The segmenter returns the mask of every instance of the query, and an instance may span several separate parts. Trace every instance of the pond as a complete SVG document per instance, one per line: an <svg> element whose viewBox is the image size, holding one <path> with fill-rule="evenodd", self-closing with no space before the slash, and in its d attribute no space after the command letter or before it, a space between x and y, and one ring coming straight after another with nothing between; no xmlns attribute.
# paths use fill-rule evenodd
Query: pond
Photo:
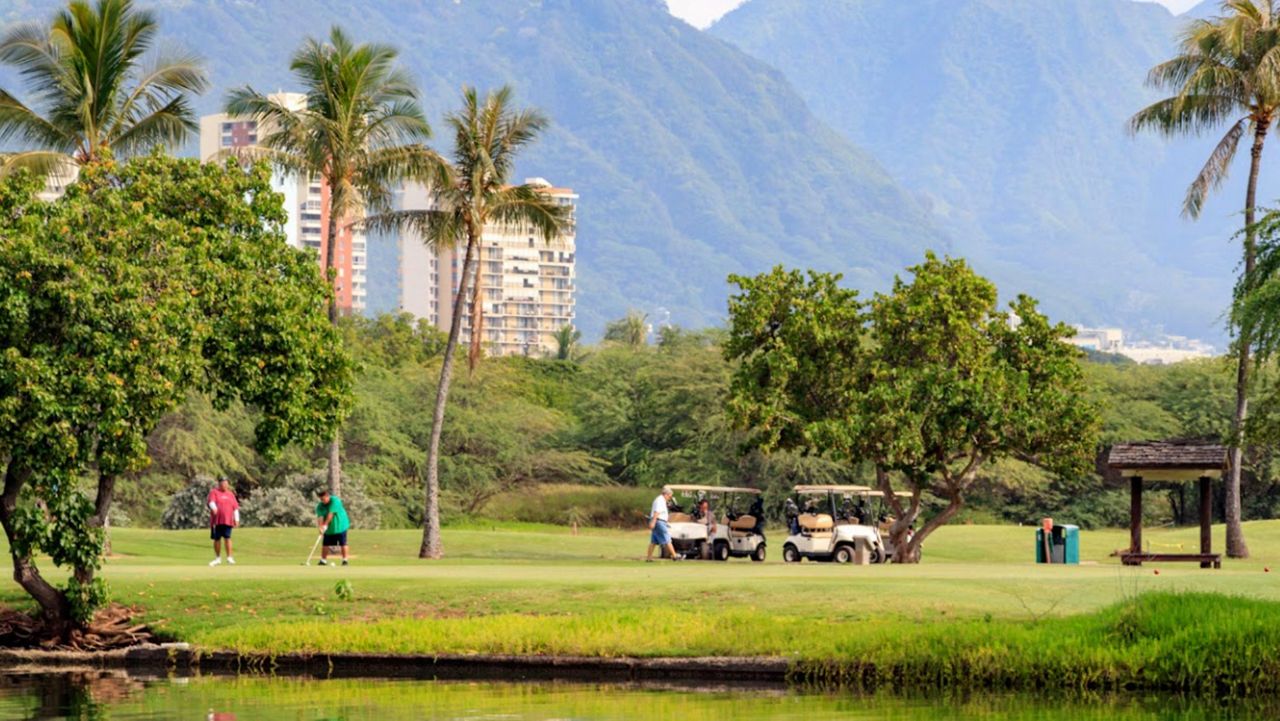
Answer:
<svg viewBox="0 0 1280 721"><path fill-rule="evenodd" d="M562 720L638 720L723 721L853 719L892 721L912 719L1125 720L1193 720L1274 717L1277 707L1225 707L1158 696L1111 696L1082 699L1044 699L1015 695L988 695L917 697L810 693L779 689L743 689L600 685L569 683L516 683L289 678L257 676L174 678L139 678L122 673L97 671L53 674L0 673L0 719L132 721L146 719L202 719L206 721L324 720L417 721L435 719L527 721Z"/></svg>

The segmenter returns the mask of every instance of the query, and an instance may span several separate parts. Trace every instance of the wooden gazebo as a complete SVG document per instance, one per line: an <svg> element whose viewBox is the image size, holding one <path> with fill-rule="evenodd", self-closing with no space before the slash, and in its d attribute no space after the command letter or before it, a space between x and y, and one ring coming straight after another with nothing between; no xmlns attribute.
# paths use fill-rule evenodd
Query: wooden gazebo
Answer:
<svg viewBox="0 0 1280 721"><path fill-rule="evenodd" d="M1228 465L1228 449L1221 445L1192 441L1150 441L1144 442L1115 444L1110 450L1107 461L1108 468L1129 479L1131 495L1130 546L1127 552L1120 553L1124 565L1140 565L1144 562L1199 562L1201 568L1221 568L1221 555L1211 551L1212 493L1212 480L1221 478ZM1143 491L1144 480L1187 483L1196 480L1199 486L1200 553L1158 553L1144 550L1142 543Z"/></svg>

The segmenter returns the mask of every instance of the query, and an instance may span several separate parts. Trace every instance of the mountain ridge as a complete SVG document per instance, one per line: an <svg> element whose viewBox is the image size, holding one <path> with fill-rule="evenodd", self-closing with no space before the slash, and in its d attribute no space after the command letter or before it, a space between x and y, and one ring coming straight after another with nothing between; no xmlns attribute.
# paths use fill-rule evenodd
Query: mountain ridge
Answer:
<svg viewBox="0 0 1280 721"><path fill-rule="evenodd" d="M265 92L292 88L286 60L305 35L323 37L332 23L342 24L355 40L392 43L418 82L437 130L441 114L455 106L463 82L483 88L512 83L519 103L538 106L552 118L551 128L519 163L518 176L541 175L579 192L579 325L591 336L598 335L605 321L633 307L687 326L715 324L724 316L728 273L760 272L777 263L845 272L855 286L884 288L897 270L919 258L925 248L948 249L946 237L930 224L927 213L870 156L816 118L781 74L726 42L702 33L668 14L661 0L537 0L499 5L443 0L412 5L385 0L363 1L357 18L341 0L311 0L303 12L286 0L170 0L156 4L163 36L207 57L216 90L198 101L202 112L216 112L228 87L247 83ZM49 17L58 0L22 0L0 19ZM389 250L370 248L370 263L386 261Z"/></svg>
<svg viewBox="0 0 1280 721"><path fill-rule="evenodd" d="M1178 217L1183 193L1220 135L1166 140L1150 134L1130 136L1125 125L1131 115L1159 96L1144 83L1149 68L1173 55L1178 32L1188 20L1156 4L1094 0L1029 3L1012 0L918 0L912 3L870 0L854 3L825 0L752 0L724 17L708 30L783 71L817 115L879 159L899 182L930 205L935 222L949 234L957 250L1006 290L1022 290L1042 298L1053 317L1090 324L1120 325L1143 332L1194 335L1221 342L1239 246L1231 239L1238 228L1244 176L1239 164L1196 224ZM1274 198L1280 187L1268 172L1261 197Z"/></svg>

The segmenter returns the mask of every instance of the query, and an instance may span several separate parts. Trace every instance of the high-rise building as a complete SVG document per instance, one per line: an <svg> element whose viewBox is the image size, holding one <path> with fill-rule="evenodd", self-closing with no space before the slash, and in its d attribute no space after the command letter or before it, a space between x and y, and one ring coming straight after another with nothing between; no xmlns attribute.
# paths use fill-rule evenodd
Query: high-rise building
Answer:
<svg viewBox="0 0 1280 721"><path fill-rule="evenodd" d="M289 175L277 170L272 177L273 188L284 195L288 219L284 228L291 246L315 251L322 264L328 241L328 184L318 177ZM335 290L337 307L344 312L363 311L367 292L366 281L367 241L363 232L354 232L348 223L340 223L334 248ZM206 161L214 160L229 152L256 145L270 129L261 127L259 121L220 113L201 117L200 125L200 157ZM300 109L305 102L305 96L299 93L277 93L268 98L291 109Z"/></svg>
<svg viewBox="0 0 1280 721"><path fill-rule="evenodd" d="M479 280L469 286L481 294L485 351L493 355L542 355L556 351L555 332L574 322L576 297L576 195L571 189L556 187L541 177L525 180L570 209L570 220L565 230L547 243L530 228L494 222L485 227L475 271ZM417 233L407 231L399 233L400 308L447 332L452 319L453 303L461 277L464 248L428 248ZM408 184L397 194L396 207L405 210L429 208L429 192L419 184ZM462 320L462 341L469 342L472 328L470 294Z"/></svg>

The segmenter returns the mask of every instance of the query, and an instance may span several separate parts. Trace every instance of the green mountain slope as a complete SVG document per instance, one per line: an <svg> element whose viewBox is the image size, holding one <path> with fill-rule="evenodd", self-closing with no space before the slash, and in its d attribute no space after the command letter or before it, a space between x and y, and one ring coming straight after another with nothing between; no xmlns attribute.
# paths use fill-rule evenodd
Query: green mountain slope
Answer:
<svg viewBox="0 0 1280 721"><path fill-rule="evenodd" d="M781 75L732 46L669 16L661 0L528 0L512 1L434 0L408 4L397 0L167 0L157 3L165 35L208 57L217 90L202 104L214 110L228 87L248 82L264 92L290 88L286 60L305 35L323 35L337 22L358 39L395 44L424 90L428 107L436 117L456 104L460 85L514 84L520 101L541 107L554 119L553 129L526 157L519 173L545 177L579 191L579 324L591 333L632 306L686 325L714 323L724 314L727 273L762 270L778 262L847 272L854 283L880 286L927 247L946 249L942 235L928 224L927 213L865 153L817 119ZM55 0L21 0L0 19L47 16Z"/></svg>
<svg viewBox="0 0 1280 721"><path fill-rule="evenodd" d="M1238 250L1232 239L1243 198L1244 173L1238 171L1196 224L1179 217L1182 194L1217 138L1167 141L1153 136L1129 137L1126 119L1157 96L1143 85L1148 68L1169 56L1182 23L1159 5L1121 0L752 0L711 27L711 33L782 69L817 114L877 157L902 184L922 196L961 254L969 255L1006 290L1021 289L1043 298L1050 313L1065 319L1195 335L1219 340ZM1268 172L1263 189L1278 189Z"/></svg>

